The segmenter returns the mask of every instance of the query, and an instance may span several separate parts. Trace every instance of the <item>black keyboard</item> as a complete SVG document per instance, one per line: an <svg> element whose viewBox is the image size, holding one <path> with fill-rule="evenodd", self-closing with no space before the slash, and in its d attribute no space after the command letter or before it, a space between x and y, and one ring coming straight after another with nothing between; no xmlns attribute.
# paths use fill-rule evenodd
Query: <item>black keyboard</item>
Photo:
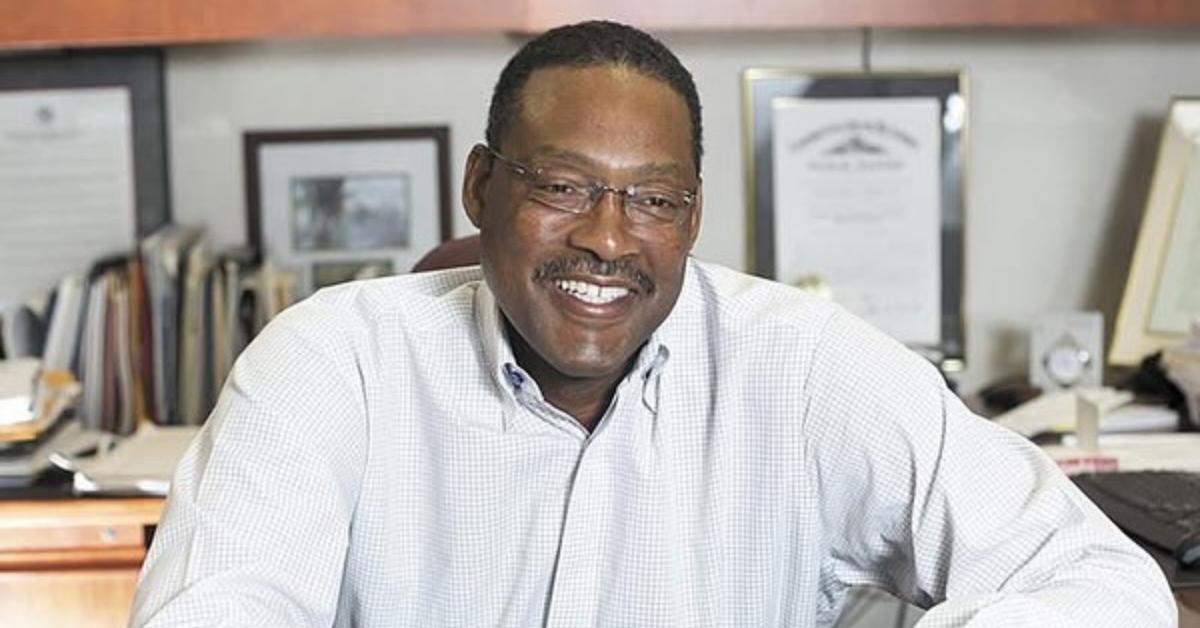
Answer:
<svg viewBox="0 0 1200 628"><path fill-rule="evenodd" d="M1165 471L1138 471L1132 472L1086 474L1073 476L1074 483L1107 515L1128 534L1173 553L1176 559L1187 566L1200 566L1200 473Z"/></svg>

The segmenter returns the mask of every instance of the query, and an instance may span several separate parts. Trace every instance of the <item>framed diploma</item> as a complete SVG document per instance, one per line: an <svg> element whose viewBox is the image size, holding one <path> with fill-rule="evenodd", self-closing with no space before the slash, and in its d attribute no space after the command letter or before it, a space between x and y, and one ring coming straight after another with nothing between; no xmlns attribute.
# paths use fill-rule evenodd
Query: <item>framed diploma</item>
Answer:
<svg viewBox="0 0 1200 628"><path fill-rule="evenodd" d="M1149 355L1187 338L1191 321L1200 320L1200 225L1200 99L1181 99L1172 101L1164 127L1157 160L1133 258L1115 328L1109 361L1117 365L1135 365Z"/></svg>
<svg viewBox="0 0 1200 628"><path fill-rule="evenodd" d="M963 258L963 171L967 116L965 79L960 74L869 73L817 73L780 69L749 69L743 75L744 127L750 221L750 265L758 275L823 293L951 372L964 365L962 306Z"/></svg>
<svg viewBox="0 0 1200 628"><path fill-rule="evenodd" d="M162 60L160 51L144 49L29 53L0 56L0 226L0 306L35 298L50 291L65 275L85 272L99 257L136 251L138 237L147 236L170 219Z"/></svg>

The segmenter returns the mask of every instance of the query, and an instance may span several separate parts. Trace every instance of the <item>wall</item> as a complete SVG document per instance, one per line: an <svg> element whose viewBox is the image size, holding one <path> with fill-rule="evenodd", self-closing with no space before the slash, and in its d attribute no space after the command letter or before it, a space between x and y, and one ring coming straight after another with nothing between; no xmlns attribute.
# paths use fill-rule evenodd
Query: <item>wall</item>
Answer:
<svg viewBox="0 0 1200 628"><path fill-rule="evenodd" d="M1024 29L956 31L877 31L873 35L872 60L876 69L963 69L969 73L971 118L967 208L966 300L968 368L961 379L966 390L1025 368L1024 334L1032 318L1045 311L1095 307L1115 315L1152 166L1159 125L1170 95L1200 94L1200 29ZM503 36L482 36L196 46L171 49L167 69L175 212L179 221L207 224L217 245L237 244L245 237L240 132L247 129L364 125L449 124L455 187L468 149L483 133L487 100L498 71L520 41ZM705 222L696 252L699 257L744 269L746 224L741 137L740 70L752 66L788 66L818 69L858 69L862 39L858 31L833 32L668 34L664 38L693 71L702 97L706 137ZM470 233L454 188L455 233Z"/></svg>

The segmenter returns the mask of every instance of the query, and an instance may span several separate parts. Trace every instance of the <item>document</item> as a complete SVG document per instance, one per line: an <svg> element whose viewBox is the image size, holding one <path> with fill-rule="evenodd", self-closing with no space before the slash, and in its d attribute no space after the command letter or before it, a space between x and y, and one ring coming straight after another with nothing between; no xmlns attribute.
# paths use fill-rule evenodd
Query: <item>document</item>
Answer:
<svg viewBox="0 0 1200 628"><path fill-rule="evenodd" d="M776 99L773 103L776 277L787 284L823 284L830 289L833 299L905 344L937 346L941 339L941 211L940 184L941 128L939 101L933 97L880 98Z"/></svg>
<svg viewBox="0 0 1200 628"><path fill-rule="evenodd" d="M1150 330L1157 333L1174 334L1186 334L1193 320L1200 320L1200 230L1200 143L1193 137L1177 203L1174 208L1175 215L1167 246L1162 272L1156 287L1150 318Z"/></svg>
<svg viewBox="0 0 1200 628"><path fill-rule="evenodd" d="M12 91L0 92L0 226L0 308L49 291L65 275L85 272L93 260L113 253L130 251L135 247L136 225L130 93L127 87Z"/></svg>
<svg viewBox="0 0 1200 628"><path fill-rule="evenodd" d="M187 451L199 431L199 426L156 426L148 423L142 425L136 433L118 442L112 450L87 458L62 455L52 456L51 461L61 468L74 472L73 487L78 494L139 494L166 495L169 490L171 477L179 461Z"/></svg>

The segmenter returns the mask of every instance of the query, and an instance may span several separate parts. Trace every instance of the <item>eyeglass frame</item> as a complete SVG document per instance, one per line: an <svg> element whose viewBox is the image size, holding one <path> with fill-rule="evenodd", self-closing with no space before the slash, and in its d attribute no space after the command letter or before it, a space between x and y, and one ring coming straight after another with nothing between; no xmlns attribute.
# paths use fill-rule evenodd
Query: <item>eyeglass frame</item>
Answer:
<svg viewBox="0 0 1200 628"><path fill-rule="evenodd" d="M646 212L636 209L630 209L629 198L637 198L638 190L645 184L634 184L622 187L614 186L601 181L583 172L577 171L587 183L587 201L579 211L554 205L531 194L531 198L549 209L572 215L583 215L593 211L604 195L610 192L620 198L620 205L623 214L636 224L650 226L680 225L690 216L699 193L699 189L691 190L662 185L662 188L680 196L682 208L672 220L661 220ZM510 169L528 184L532 184L545 168L536 167L508 157L489 145L481 143L476 146ZM646 215L648 219L640 220L634 214Z"/></svg>

